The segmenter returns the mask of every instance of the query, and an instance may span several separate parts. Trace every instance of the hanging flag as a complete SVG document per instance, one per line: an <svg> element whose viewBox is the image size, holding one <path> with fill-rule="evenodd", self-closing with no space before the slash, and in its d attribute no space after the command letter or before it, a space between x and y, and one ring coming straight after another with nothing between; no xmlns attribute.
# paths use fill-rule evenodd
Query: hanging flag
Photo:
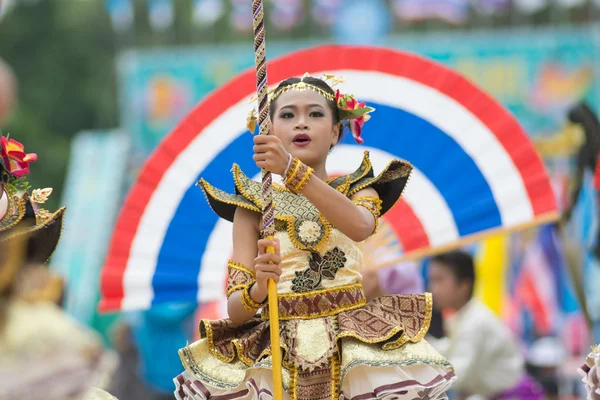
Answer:
<svg viewBox="0 0 600 400"><path fill-rule="evenodd" d="M208 26L212 25L224 15L225 9L223 2L223 0L194 0L193 19L196 24Z"/></svg>
<svg viewBox="0 0 600 400"><path fill-rule="evenodd" d="M174 21L174 9L172 0L148 0L149 14L149 20L151 28L156 31L164 31L170 28Z"/></svg>
<svg viewBox="0 0 600 400"><path fill-rule="evenodd" d="M322 26L331 26L335 21L338 14L339 10L342 5L342 0L312 0L312 4L311 13L312 19L318 24Z"/></svg>
<svg viewBox="0 0 600 400"><path fill-rule="evenodd" d="M514 5L518 11L524 14L533 14L538 12L542 10L548 6L548 0L514 0Z"/></svg>
<svg viewBox="0 0 600 400"><path fill-rule="evenodd" d="M110 17L113 28L116 32L121 33L127 31L132 27L134 19L134 12L131 0L105 0L105 7Z"/></svg>
<svg viewBox="0 0 600 400"><path fill-rule="evenodd" d="M418 21L435 19L445 21L452 24L462 24L467 21L469 14L469 0L396 0L393 5L394 12L397 18L403 21Z"/></svg>
<svg viewBox="0 0 600 400"><path fill-rule="evenodd" d="M239 33L247 33L252 31L252 0L232 0L231 21L231 25L234 30Z"/></svg>
<svg viewBox="0 0 600 400"><path fill-rule="evenodd" d="M503 316L505 311L505 300L507 292L506 286L508 258L507 249L507 239L506 235L499 235L487 239L483 241L481 251L477 258L476 273L477 279L474 292L477 298L478 298L499 316Z"/></svg>
<svg viewBox="0 0 600 400"><path fill-rule="evenodd" d="M272 9L269 14L271 24L277 29L285 31L290 30L297 26L304 18L304 10L302 0L277 0L272 3Z"/></svg>

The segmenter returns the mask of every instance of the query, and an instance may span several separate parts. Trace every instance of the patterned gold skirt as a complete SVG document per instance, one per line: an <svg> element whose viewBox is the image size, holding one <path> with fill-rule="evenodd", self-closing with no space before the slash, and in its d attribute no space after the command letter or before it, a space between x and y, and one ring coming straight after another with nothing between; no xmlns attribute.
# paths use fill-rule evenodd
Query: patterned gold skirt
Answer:
<svg viewBox="0 0 600 400"><path fill-rule="evenodd" d="M283 360L283 381L286 399L351 399L356 400L379 399L445 399L454 377L452 366L423 339L428 329L431 315L431 295L420 295L397 295L378 298L361 307L325 317L309 319L285 319L280 322L280 338ZM181 350L180 355L185 371L174 379L176 386L175 397L180 400L197 399L272 399L272 385L269 328L268 320L257 317L240 326L235 326L228 320L202 321L200 326L201 340Z"/></svg>

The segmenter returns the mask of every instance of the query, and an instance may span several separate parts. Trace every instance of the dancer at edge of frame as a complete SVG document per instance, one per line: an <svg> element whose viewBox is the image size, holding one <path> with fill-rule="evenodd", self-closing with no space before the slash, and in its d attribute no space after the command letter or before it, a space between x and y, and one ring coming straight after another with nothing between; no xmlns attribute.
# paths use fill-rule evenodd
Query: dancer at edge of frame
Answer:
<svg viewBox="0 0 600 400"><path fill-rule="evenodd" d="M43 208L51 193L51 188L30 190L27 178L30 172L30 164L38 159L36 153L26 153L23 145L14 139L0 136L0 383L0 399L59 400L115 400L109 394L93 386L106 383L114 370L114 362L104 348L100 336L92 330L78 323L61 308L65 293L65 283L63 279L49 270L47 263L58 245L63 227L64 206L53 213Z"/></svg>
<svg viewBox="0 0 600 400"><path fill-rule="evenodd" d="M229 264L227 291L229 318L217 321L203 320L200 324L200 340L179 351L185 371L174 379L177 399L272 399L272 387L267 292L268 278L277 281L283 372L284 399L444 399L454 377L453 367L423 339L428 329L432 310L431 294L383 296L367 303L362 288L362 242L376 231L379 219L398 202L413 168L406 161L394 160L376 177L367 153L354 173L329 179L326 169L327 158L347 127L358 143L362 143L361 129L374 109L331 88L344 79L327 74L320 80L306 74L301 78L289 78L280 83L270 97L270 135L257 135L254 139L254 159L256 165L282 177L285 185L273 184L276 232L274 241L261 239L261 184L251 180L234 164L233 171L235 194L225 193L203 180L199 181L213 210L221 217L233 222L233 254ZM256 118L252 111L248 128L254 130ZM275 254L266 253L267 246L275 246Z"/></svg>
<svg viewBox="0 0 600 400"><path fill-rule="evenodd" d="M593 346L591 351L586 358L585 362L579 370L587 393L586 400L600 400L600 345Z"/></svg>

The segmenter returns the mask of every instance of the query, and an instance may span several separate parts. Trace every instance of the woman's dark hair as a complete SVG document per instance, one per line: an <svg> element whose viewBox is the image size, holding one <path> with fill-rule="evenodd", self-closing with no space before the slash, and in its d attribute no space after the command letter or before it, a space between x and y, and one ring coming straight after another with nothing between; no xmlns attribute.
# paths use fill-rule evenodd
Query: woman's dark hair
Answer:
<svg viewBox="0 0 600 400"><path fill-rule="evenodd" d="M276 89L275 92L277 92L281 89L298 83L301 81L319 88L332 95L334 99L330 100L326 98L327 103L332 113L334 125L338 125L341 122L339 118L338 109L335 99L336 92L331 87L328 83L321 79L310 77L306 77L302 79L296 77L292 77L281 82ZM274 120L274 115L278 98L275 98L270 105L269 114L272 121ZM338 142L341 140L343 131L343 125L340 125L340 129Z"/></svg>

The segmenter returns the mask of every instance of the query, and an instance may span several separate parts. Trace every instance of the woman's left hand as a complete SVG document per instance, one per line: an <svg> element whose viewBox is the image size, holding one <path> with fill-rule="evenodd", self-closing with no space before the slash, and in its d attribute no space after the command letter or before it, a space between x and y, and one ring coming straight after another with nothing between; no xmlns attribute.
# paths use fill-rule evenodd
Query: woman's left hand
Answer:
<svg viewBox="0 0 600 400"><path fill-rule="evenodd" d="M271 135L255 135L254 140L255 145L253 148L254 154L253 159L258 167L279 175L283 175L288 164L290 155L284 147L281 141L278 137Z"/></svg>

